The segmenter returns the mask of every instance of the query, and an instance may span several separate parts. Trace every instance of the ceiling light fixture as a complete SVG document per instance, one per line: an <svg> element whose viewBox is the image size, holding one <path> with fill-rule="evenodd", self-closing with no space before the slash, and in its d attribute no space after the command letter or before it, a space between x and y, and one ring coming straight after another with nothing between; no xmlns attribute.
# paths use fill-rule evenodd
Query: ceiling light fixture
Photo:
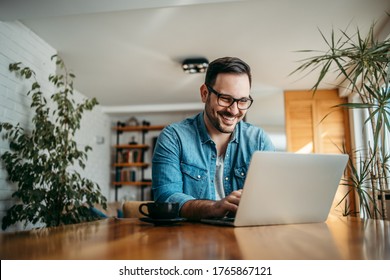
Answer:
<svg viewBox="0 0 390 280"><path fill-rule="evenodd" d="M206 70L209 64L208 60L205 58L188 58L190 59L185 59L182 63L182 68L185 73L193 74L194 73L202 73L206 72Z"/></svg>

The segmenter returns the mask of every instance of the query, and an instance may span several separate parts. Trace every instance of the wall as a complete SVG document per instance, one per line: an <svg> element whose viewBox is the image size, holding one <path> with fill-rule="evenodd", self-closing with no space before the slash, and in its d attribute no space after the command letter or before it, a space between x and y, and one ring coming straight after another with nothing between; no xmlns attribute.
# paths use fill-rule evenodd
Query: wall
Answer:
<svg viewBox="0 0 390 280"><path fill-rule="evenodd" d="M257 93L255 89L252 89L251 97L253 97L254 101L251 107L248 111L246 117L246 121L265 130L270 137L277 151L286 151L287 147L287 143L285 131L284 99L284 92L279 89L274 89L270 88L267 92L263 91Z"/></svg>
<svg viewBox="0 0 390 280"><path fill-rule="evenodd" d="M26 94L31 85L27 82L24 82L8 71L8 64L20 61L35 70L38 80L42 87L42 91L48 95L52 94L52 85L47 81L50 74L55 73L55 64L50 60L51 56L57 53L56 50L19 22L0 22L0 120L14 124L20 123L22 127L28 129L31 125L32 113L30 109L30 99ZM109 166L110 118L103 113L99 105L91 112L85 112L81 125L81 129L76 136L76 140L81 146L89 145L94 149L89 154L87 165L85 170L80 171L81 175L93 180L101 186L103 194L110 200L109 193ZM7 182L7 174L0 162L0 220L5 214L7 209L14 204L11 194L16 190L16 186L12 185ZM8 149L8 142L0 138L0 155ZM85 98L81 93L75 93L78 99ZM21 229L20 224L8 230ZM104 143L98 144L96 140L104 139ZM77 85L77 77L75 81Z"/></svg>

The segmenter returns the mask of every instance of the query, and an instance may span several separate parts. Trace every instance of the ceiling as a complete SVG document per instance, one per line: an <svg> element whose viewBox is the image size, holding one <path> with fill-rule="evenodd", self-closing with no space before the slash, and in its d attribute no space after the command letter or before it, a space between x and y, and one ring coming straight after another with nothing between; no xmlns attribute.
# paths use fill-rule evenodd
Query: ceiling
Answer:
<svg viewBox="0 0 390 280"><path fill-rule="evenodd" d="M195 108L200 105L199 89L205 74L185 74L181 68L181 63L185 58L202 56L210 60L224 56L238 56L251 65L253 78L252 91L256 102L268 104L273 95L281 97L283 90L308 89L314 85L314 76L288 75L299 65L298 60L304 57L295 51L305 49L326 50L326 45L318 30L329 36L332 28L355 30L357 25L364 33L374 21L379 21L378 26L388 34L389 18L386 14L390 9L390 0L293 0L224 1L132 0L23 0L4 1L0 0L0 21L19 20L56 49L76 75L75 87L87 97L96 97L107 112L124 112L129 111ZM334 83L323 86L335 87ZM263 108L270 111L274 108Z"/></svg>

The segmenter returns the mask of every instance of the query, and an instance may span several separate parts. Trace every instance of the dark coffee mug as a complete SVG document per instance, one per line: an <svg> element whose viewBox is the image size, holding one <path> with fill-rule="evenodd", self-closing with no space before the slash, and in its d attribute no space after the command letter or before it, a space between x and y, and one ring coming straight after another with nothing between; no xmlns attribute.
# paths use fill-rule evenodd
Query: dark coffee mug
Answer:
<svg viewBox="0 0 390 280"><path fill-rule="evenodd" d="M153 219L173 219L178 217L179 203L172 203L154 202L150 202L148 203L144 203L140 204L139 209L140 213ZM148 212L144 211L143 207L147 207Z"/></svg>

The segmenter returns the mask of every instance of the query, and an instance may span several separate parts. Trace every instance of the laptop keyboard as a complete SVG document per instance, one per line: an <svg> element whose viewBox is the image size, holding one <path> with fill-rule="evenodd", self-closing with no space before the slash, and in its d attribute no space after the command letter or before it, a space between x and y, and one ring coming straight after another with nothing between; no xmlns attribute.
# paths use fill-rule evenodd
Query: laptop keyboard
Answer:
<svg viewBox="0 0 390 280"><path fill-rule="evenodd" d="M209 224L218 225L227 225L232 226L234 223L235 218L233 217L224 217L222 218L212 218L202 219L201 222Z"/></svg>

